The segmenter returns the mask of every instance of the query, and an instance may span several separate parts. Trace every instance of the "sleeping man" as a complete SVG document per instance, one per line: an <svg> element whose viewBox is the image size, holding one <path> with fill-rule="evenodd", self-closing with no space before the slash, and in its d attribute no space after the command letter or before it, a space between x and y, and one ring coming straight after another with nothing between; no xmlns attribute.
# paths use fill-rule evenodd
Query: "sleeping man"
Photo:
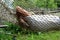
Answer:
<svg viewBox="0 0 60 40"><path fill-rule="evenodd" d="M17 5L16 10L17 14L16 12L17 18L19 23L22 23L26 26L27 24L27 27L34 31L47 31L51 30L60 29L60 18L58 16L48 15L34 15L36 14L32 15L27 11L18 6ZM21 25L22 25L23 24L21 24Z"/></svg>

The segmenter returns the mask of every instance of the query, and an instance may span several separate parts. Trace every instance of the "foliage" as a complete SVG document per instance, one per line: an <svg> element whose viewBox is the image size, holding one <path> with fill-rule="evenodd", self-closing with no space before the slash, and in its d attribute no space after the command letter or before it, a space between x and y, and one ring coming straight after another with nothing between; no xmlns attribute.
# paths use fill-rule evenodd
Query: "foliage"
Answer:
<svg viewBox="0 0 60 40"><path fill-rule="evenodd" d="M60 31L52 31L48 32L42 32L44 33L40 32L38 34L30 32L32 33L30 34L31 33L25 34L24 33L22 34L19 32L17 35L16 33L17 37L16 35L16 40L60 40ZM0 33L0 40L12 40L13 39L13 35L4 33Z"/></svg>
<svg viewBox="0 0 60 40"><path fill-rule="evenodd" d="M15 35L16 35L16 40L60 40L60 31L55 31L43 32L36 32L38 33L26 30L20 28L20 26L18 26L9 22L5 22L4 24L7 24L9 27L2 29L4 28L0 29L0 40L12 40ZM17 31L17 29L18 29L18 30Z"/></svg>
<svg viewBox="0 0 60 40"><path fill-rule="evenodd" d="M53 1L55 0L49 0L48 4L48 8L53 8L51 9L57 8L57 4Z"/></svg>
<svg viewBox="0 0 60 40"><path fill-rule="evenodd" d="M15 0L14 5L15 6L19 5L20 6L24 8L30 8L34 7L34 3L30 0Z"/></svg>
<svg viewBox="0 0 60 40"><path fill-rule="evenodd" d="M60 40L60 36L58 35L60 35L60 31L52 31L48 32L42 32L44 33L39 32L38 34L31 33L33 34L24 35L18 34L17 39L18 40Z"/></svg>
<svg viewBox="0 0 60 40"><path fill-rule="evenodd" d="M9 32L13 34L18 34L19 31L21 34L23 33L27 34L33 32L29 30L27 30L18 25L14 24L10 22L4 22L5 25L8 25L8 27L4 29L4 31Z"/></svg>
<svg viewBox="0 0 60 40"><path fill-rule="evenodd" d="M17 6L18 5L24 8L32 8L37 7L42 8L40 7L45 8L53 8L53 9L57 8L57 2L56 4L55 0L15 0L14 5Z"/></svg>
<svg viewBox="0 0 60 40"><path fill-rule="evenodd" d="M55 0L55 2L56 2L58 7L60 7L60 0Z"/></svg>

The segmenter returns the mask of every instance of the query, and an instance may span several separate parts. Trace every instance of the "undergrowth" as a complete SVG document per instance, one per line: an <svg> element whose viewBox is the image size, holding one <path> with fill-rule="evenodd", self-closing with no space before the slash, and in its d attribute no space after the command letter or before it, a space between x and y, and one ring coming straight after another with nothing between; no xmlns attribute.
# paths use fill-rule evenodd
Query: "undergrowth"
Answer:
<svg viewBox="0 0 60 40"><path fill-rule="evenodd" d="M21 28L22 27L15 24L13 24L9 22L5 22L3 23L9 26L5 28L0 28L0 40L60 40L60 31L56 31L55 29L55 31L43 32L35 32Z"/></svg>

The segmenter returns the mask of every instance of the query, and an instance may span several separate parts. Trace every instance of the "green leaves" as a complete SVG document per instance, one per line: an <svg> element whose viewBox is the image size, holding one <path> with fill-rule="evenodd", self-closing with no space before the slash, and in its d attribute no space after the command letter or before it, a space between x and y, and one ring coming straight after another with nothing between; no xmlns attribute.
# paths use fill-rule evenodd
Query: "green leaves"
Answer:
<svg viewBox="0 0 60 40"><path fill-rule="evenodd" d="M15 0L14 4L16 7L18 5L24 8L34 8L34 7L39 7L39 8L51 8L52 9L52 8L54 9L57 8L57 3L55 2L55 0ZM57 1L57 2L59 2Z"/></svg>
<svg viewBox="0 0 60 40"><path fill-rule="evenodd" d="M39 8L44 7L46 6L46 0L41 1L43 0L37 0L36 6L41 7Z"/></svg>
<svg viewBox="0 0 60 40"><path fill-rule="evenodd" d="M57 8L57 4L53 1L55 0L49 0L48 4L48 8L54 9Z"/></svg>

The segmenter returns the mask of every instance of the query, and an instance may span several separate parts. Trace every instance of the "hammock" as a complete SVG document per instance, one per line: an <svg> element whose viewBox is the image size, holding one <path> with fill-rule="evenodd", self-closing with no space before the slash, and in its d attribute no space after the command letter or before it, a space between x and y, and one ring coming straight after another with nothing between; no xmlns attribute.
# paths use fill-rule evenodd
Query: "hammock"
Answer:
<svg viewBox="0 0 60 40"><path fill-rule="evenodd" d="M34 31L48 31L48 30L60 29L60 17L57 16L54 16L54 15L36 15L36 14L32 15L29 12L18 6L16 8L17 13L16 14L18 19L19 19L19 21L18 22L23 20L20 20L20 18L23 19L29 26L30 29ZM20 17L21 16L21 17ZM19 18L18 17L19 17Z"/></svg>

